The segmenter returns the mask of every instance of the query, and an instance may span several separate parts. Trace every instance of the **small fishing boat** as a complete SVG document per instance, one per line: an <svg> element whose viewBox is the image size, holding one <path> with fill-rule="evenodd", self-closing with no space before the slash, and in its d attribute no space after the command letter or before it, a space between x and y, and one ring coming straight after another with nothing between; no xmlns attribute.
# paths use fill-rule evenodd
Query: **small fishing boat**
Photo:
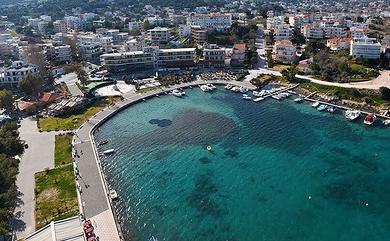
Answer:
<svg viewBox="0 0 390 241"><path fill-rule="evenodd" d="M233 86L231 84L227 84L225 87L225 89L230 90Z"/></svg>
<svg viewBox="0 0 390 241"><path fill-rule="evenodd" d="M372 125L375 121L377 117L376 116L375 114L369 114L365 117L364 122L364 124L368 125Z"/></svg>
<svg viewBox="0 0 390 241"><path fill-rule="evenodd" d="M105 155L108 155L114 153L115 151L115 149L109 149L105 151L103 151L104 156Z"/></svg>
<svg viewBox="0 0 390 241"><path fill-rule="evenodd" d="M248 89L244 87L240 86L242 87L239 87L239 91L242 93L244 93L248 92Z"/></svg>
<svg viewBox="0 0 390 241"><path fill-rule="evenodd" d="M108 140L106 139L102 139L104 140L100 140L98 144L99 145L104 145L108 143Z"/></svg>
<svg viewBox="0 0 390 241"><path fill-rule="evenodd" d="M234 86L230 89L234 92L239 92L240 90L240 88L236 86Z"/></svg>
<svg viewBox="0 0 390 241"><path fill-rule="evenodd" d="M331 106L331 105L327 107L327 111L331 113L333 113L338 109L334 106Z"/></svg>
<svg viewBox="0 0 390 241"><path fill-rule="evenodd" d="M176 89L172 91L172 95L176 96L177 97L182 97L182 92L180 90Z"/></svg>
<svg viewBox="0 0 390 241"><path fill-rule="evenodd" d="M252 95L256 97L260 97L261 95L261 93L257 91L254 91L253 90Z"/></svg>
<svg viewBox="0 0 390 241"><path fill-rule="evenodd" d="M299 97L300 98L296 98L295 97L294 102L298 103L302 101L303 99Z"/></svg>
<svg viewBox="0 0 390 241"><path fill-rule="evenodd" d="M116 200L118 197L118 195L116 191L114 190L110 190L109 194L111 199L112 200Z"/></svg>
<svg viewBox="0 0 390 241"><path fill-rule="evenodd" d="M348 120L352 121L356 119L360 116L361 112L357 110L346 110L345 112L345 116Z"/></svg>
<svg viewBox="0 0 390 241"><path fill-rule="evenodd" d="M318 106L317 109L318 111L322 111L326 110L328 106L326 104L322 104Z"/></svg>
<svg viewBox="0 0 390 241"><path fill-rule="evenodd" d="M314 108L316 108L321 104L317 101L313 103L312 106Z"/></svg>
<svg viewBox="0 0 390 241"><path fill-rule="evenodd" d="M387 126L390 125L390 119L387 119L382 121L383 125Z"/></svg>
<svg viewBox="0 0 390 241"><path fill-rule="evenodd" d="M252 99L249 95L245 94L243 94L242 98L245 100L251 100Z"/></svg>
<svg viewBox="0 0 390 241"><path fill-rule="evenodd" d="M207 150L210 151L212 151L212 147L211 146L207 146Z"/></svg>

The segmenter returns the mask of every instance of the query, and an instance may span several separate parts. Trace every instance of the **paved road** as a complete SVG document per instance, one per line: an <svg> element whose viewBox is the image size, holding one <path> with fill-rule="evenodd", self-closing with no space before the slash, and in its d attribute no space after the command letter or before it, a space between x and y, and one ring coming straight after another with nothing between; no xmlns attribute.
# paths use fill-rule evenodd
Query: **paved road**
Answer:
<svg viewBox="0 0 390 241"><path fill-rule="evenodd" d="M29 146L22 157L19 167L19 172L16 183L20 191L23 195L21 198L24 203L21 207L17 208L16 212L20 212L23 214L21 219L25 224L25 228L16 234L18 239L23 238L35 230L35 218L34 213L35 207L34 192L35 184L34 173L42 171L46 168L54 168L54 154L55 132L44 132L40 133L37 128L37 125L35 119L31 117L22 120L20 130L20 138L25 141Z"/></svg>

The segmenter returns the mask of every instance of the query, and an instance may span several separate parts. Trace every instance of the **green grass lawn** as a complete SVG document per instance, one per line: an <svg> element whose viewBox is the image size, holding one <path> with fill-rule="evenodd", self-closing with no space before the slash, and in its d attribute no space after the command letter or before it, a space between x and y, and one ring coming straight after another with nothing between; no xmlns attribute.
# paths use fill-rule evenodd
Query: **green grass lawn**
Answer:
<svg viewBox="0 0 390 241"><path fill-rule="evenodd" d="M67 165L62 167L37 173L35 175L35 180L36 184L35 191L36 205L35 209L36 215L36 228L38 229L44 226L54 220L59 220L63 218L74 216L79 214L76 189L75 178L73 172L73 165Z"/></svg>
<svg viewBox="0 0 390 241"><path fill-rule="evenodd" d="M56 168L58 166L67 164L72 162L72 146L71 148L72 139L73 135L69 134L64 134L66 135L56 135L55 138L55 164Z"/></svg>
<svg viewBox="0 0 390 241"><path fill-rule="evenodd" d="M113 104L121 99L121 97L111 97L105 99L99 100L94 103L82 111L66 117L55 117L51 116L39 118L37 123L40 131L68 130L76 129L88 119L106 107Z"/></svg>
<svg viewBox="0 0 390 241"><path fill-rule="evenodd" d="M281 71L287 69L289 66L290 68L290 65L278 64L274 65L272 68L272 70L277 71Z"/></svg>

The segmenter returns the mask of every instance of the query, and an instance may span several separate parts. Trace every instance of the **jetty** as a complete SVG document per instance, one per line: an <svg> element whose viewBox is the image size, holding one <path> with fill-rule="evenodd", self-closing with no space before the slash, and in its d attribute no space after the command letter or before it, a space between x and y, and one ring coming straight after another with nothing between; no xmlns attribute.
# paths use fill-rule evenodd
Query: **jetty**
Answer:
<svg viewBox="0 0 390 241"><path fill-rule="evenodd" d="M252 100L255 102L257 102L265 99L269 97L271 97L278 94L291 90L299 86L299 84L294 84L296 85L289 86L280 90L276 91L272 93L270 93L266 95L259 97L255 99Z"/></svg>
<svg viewBox="0 0 390 241"><path fill-rule="evenodd" d="M318 103L322 104L335 107L339 109L346 110L354 109L349 107L335 104L327 102L314 99L310 98L317 92L314 92L305 97L304 100L311 102L320 102ZM381 114L373 113L378 117L380 117L384 119L390 119L390 117ZM367 114L372 114L372 112L368 112L363 110L359 110L362 114L369 115Z"/></svg>

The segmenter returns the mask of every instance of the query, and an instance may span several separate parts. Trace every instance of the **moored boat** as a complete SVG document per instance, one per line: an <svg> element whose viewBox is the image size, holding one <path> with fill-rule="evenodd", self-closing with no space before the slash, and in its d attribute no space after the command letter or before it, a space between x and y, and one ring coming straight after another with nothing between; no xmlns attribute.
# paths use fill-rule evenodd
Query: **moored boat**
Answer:
<svg viewBox="0 0 390 241"><path fill-rule="evenodd" d="M245 94L243 94L242 98L245 100L251 100L252 99L249 95Z"/></svg>
<svg viewBox="0 0 390 241"><path fill-rule="evenodd" d="M104 156L105 155L111 154L115 152L115 149L107 149L109 150L103 151Z"/></svg>
<svg viewBox="0 0 390 241"><path fill-rule="evenodd" d="M111 200L116 200L118 197L118 195L116 191L115 190L111 190L109 193Z"/></svg>
<svg viewBox="0 0 390 241"><path fill-rule="evenodd" d="M322 111L326 110L328 106L326 104L322 104L318 106L317 109L318 111Z"/></svg>
<svg viewBox="0 0 390 241"><path fill-rule="evenodd" d="M327 107L327 111L331 113L333 113L338 109L334 106L331 105Z"/></svg>
<svg viewBox="0 0 390 241"><path fill-rule="evenodd" d="M364 124L368 125L372 125L375 121L377 117L375 116L377 115L370 113L372 114L369 114L365 117L364 122Z"/></svg>
<svg viewBox="0 0 390 241"><path fill-rule="evenodd" d="M210 88L206 85L201 85L200 88L202 91L206 92L210 91Z"/></svg>
<svg viewBox="0 0 390 241"><path fill-rule="evenodd" d="M387 119L382 121L383 125L387 126L390 125L390 119Z"/></svg>
<svg viewBox="0 0 390 241"><path fill-rule="evenodd" d="M106 139L102 139L104 140L100 140L98 144L100 145L104 145L108 143L108 140Z"/></svg>
<svg viewBox="0 0 390 241"><path fill-rule="evenodd" d="M297 98L296 99L295 97L294 102L298 103L302 101L303 99L299 97Z"/></svg>
<svg viewBox="0 0 390 241"><path fill-rule="evenodd" d="M176 89L172 91L172 95L176 96L177 97L182 97L183 94L181 93L183 92L177 89Z"/></svg>
<svg viewBox="0 0 390 241"><path fill-rule="evenodd" d="M312 106L314 108L316 108L321 104L317 101L313 103Z"/></svg>
<svg viewBox="0 0 390 241"><path fill-rule="evenodd" d="M360 116L361 112L357 110L346 110L345 112L345 116L348 120L352 121L356 119Z"/></svg>
<svg viewBox="0 0 390 241"><path fill-rule="evenodd" d="M252 100L255 102L258 102L264 100L265 98L264 97L260 97Z"/></svg>

